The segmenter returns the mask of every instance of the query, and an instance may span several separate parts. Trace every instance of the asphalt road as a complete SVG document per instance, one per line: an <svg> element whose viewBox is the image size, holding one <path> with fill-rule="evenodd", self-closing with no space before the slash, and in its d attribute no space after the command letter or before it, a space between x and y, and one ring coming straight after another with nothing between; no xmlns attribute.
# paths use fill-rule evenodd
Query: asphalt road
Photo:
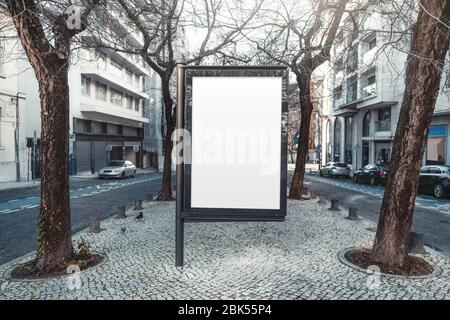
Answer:
<svg viewBox="0 0 450 320"><path fill-rule="evenodd" d="M331 181L326 181L327 177L322 179L317 177L306 175L305 180L309 189L319 193L325 194L328 200L332 198L340 201L341 207L348 211L348 206L357 207L361 216L377 223L382 202L382 195L384 191L382 187L372 187L365 185L355 185L351 182L340 179L328 179ZM450 203L449 199L439 200L424 195L420 195L416 203L416 208L413 219L413 224L412 231L420 233L424 233L424 240L426 245L443 254L450 257L450 210L445 209ZM349 187L362 189L360 191L348 189Z"/></svg>
<svg viewBox="0 0 450 320"><path fill-rule="evenodd" d="M147 193L156 195L161 188L161 174L155 174L139 175L134 179L117 180L79 179L71 179L70 183L71 195L71 209L72 231L76 232L87 227L91 216L98 216L103 219L115 214L118 206L127 206L127 209L132 208L136 199L146 199ZM0 265L35 250L36 238L36 223L39 212L39 207L34 204L39 202L39 186L29 188L0 191L0 205L7 209L0 213ZM28 209L24 208L23 204L34 207Z"/></svg>

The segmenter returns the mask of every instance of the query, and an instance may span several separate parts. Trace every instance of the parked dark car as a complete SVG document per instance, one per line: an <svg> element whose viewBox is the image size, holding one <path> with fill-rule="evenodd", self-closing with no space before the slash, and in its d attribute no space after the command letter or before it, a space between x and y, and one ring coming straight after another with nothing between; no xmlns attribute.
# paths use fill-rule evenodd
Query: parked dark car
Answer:
<svg viewBox="0 0 450 320"><path fill-rule="evenodd" d="M419 192L424 193L431 194L438 199L446 197L450 197L450 167L444 166L425 166L421 168L419 183Z"/></svg>
<svg viewBox="0 0 450 320"><path fill-rule="evenodd" d="M343 177L347 178L350 177L350 171L345 163L334 162L330 162L323 166L320 170L320 176L326 176L330 178L333 177Z"/></svg>
<svg viewBox="0 0 450 320"><path fill-rule="evenodd" d="M368 164L363 168L358 170L354 173L353 180L356 183L367 183L373 186L382 185L386 185L389 170L389 166L385 164Z"/></svg>

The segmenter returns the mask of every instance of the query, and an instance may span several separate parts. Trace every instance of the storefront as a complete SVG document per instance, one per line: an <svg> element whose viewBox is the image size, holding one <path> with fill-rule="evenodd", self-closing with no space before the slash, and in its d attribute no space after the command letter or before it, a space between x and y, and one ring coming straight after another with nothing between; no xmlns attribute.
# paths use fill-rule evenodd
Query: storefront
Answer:
<svg viewBox="0 0 450 320"><path fill-rule="evenodd" d="M426 165L444 165L449 164L447 150L447 144L448 124L444 124L440 125L432 125L430 128L427 141L426 154Z"/></svg>

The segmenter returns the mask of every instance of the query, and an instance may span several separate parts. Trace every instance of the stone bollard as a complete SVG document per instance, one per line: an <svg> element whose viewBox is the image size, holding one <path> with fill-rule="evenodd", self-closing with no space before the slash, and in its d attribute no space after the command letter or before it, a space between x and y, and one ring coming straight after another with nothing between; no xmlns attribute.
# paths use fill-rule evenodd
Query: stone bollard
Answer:
<svg viewBox="0 0 450 320"><path fill-rule="evenodd" d="M332 199L331 202L331 208L330 206L329 210L334 211L340 211L339 205L339 201L335 199Z"/></svg>
<svg viewBox="0 0 450 320"><path fill-rule="evenodd" d="M353 207L349 207L349 213L348 217L345 218L348 220L360 220L360 218L358 214L359 210L358 208Z"/></svg>
<svg viewBox="0 0 450 320"><path fill-rule="evenodd" d="M116 218L119 219L125 219L126 217L126 208L125 206L121 206L117 208L117 213Z"/></svg>
<svg viewBox="0 0 450 320"><path fill-rule="evenodd" d="M310 199L310 194L309 189L304 187L302 190L302 198L305 199Z"/></svg>
<svg viewBox="0 0 450 320"><path fill-rule="evenodd" d="M142 200L135 200L135 204L134 209L136 211L141 210L143 209L142 204Z"/></svg>
<svg viewBox="0 0 450 320"><path fill-rule="evenodd" d="M327 203L326 198L324 195L320 194L319 197L318 205L319 204L325 204Z"/></svg>
<svg viewBox="0 0 450 320"><path fill-rule="evenodd" d="M90 217L89 230L90 233L97 233L101 232L100 222L100 218L98 217Z"/></svg>
<svg viewBox="0 0 450 320"><path fill-rule="evenodd" d="M427 253L424 247L424 234L420 234L413 232L411 232L409 236L408 251L408 253L417 254L425 254Z"/></svg>

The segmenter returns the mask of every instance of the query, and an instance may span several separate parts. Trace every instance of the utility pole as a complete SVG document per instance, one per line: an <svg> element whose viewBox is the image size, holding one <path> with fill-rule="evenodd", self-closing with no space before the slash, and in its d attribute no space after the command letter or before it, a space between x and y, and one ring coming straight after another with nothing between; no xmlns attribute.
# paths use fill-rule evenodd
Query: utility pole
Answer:
<svg viewBox="0 0 450 320"><path fill-rule="evenodd" d="M21 99L20 95L24 93L21 92L17 92L15 99L16 107L16 117L15 138L15 152L16 172L16 181L19 182L21 181L20 162L20 145L19 140L20 142L20 116L19 111L20 107L19 103L19 99Z"/></svg>

